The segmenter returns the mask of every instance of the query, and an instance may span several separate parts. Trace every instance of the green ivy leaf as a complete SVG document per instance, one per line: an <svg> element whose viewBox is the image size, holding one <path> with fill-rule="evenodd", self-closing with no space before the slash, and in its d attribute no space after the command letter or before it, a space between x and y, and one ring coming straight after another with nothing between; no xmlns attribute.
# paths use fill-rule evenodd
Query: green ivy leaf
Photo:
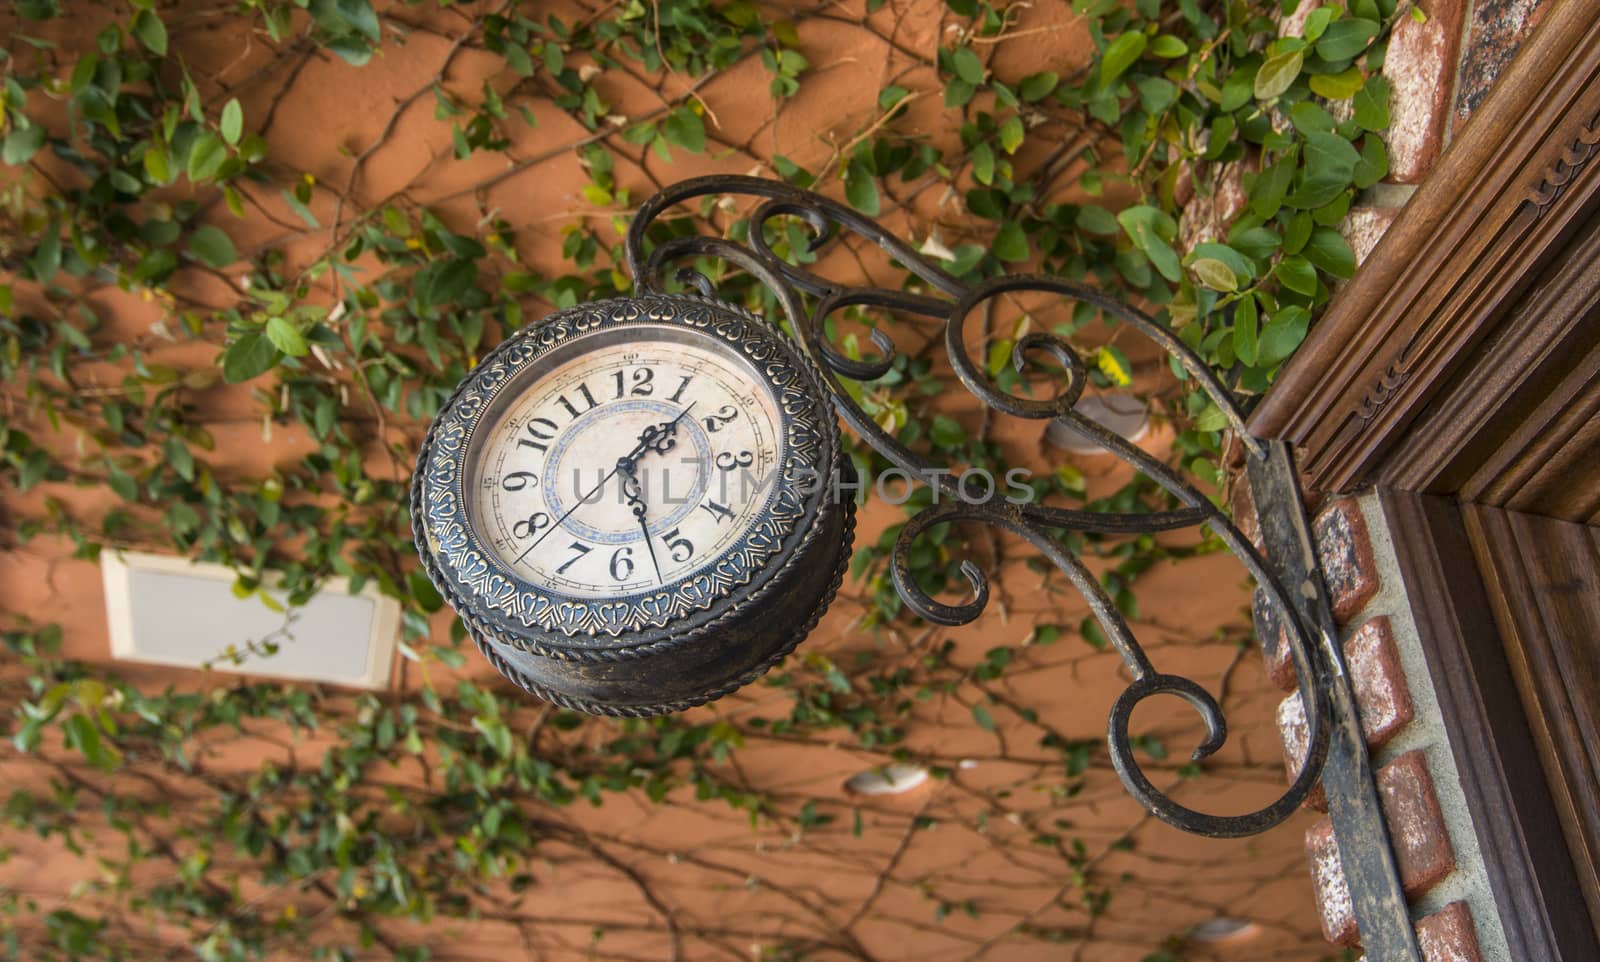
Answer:
<svg viewBox="0 0 1600 962"><path fill-rule="evenodd" d="M1178 37L1168 34L1161 34L1151 41L1149 49L1155 55L1164 59L1175 59L1187 55L1189 51L1188 44Z"/></svg>
<svg viewBox="0 0 1600 962"><path fill-rule="evenodd" d="M967 439L967 434L958 421L946 415L936 415L930 424L929 431L929 439L935 446L945 449L954 449L964 445Z"/></svg>
<svg viewBox="0 0 1600 962"><path fill-rule="evenodd" d="M1318 227L1313 232L1303 252L1306 259L1321 270L1340 278L1347 278L1353 275L1356 265L1353 252L1343 237L1338 231L1328 227Z"/></svg>
<svg viewBox="0 0 1600 962"><path fill-rule="evenodd" d="M1189 266L1195 276L1204 286L1222 293L1232 293L1238 290L1238 280L1232 269L1220 259L1202 257L1193 261Z"/></svg>
<svg viewBox="0 0 1600 962"><path fill-rule="evenodd" d="M337 0L338 11L347 23L373 43L380 42L380 27L379 20L370 0Z"/></svg>
<svg viewBox="0 0 1600 962"><path fill-rule="evenodd" d="M1268 167L1255 177L1249 191L1251 210L1258 220L1265 221L1277 214L1292 185L1298 164L1296 156L1290 155L1279 160Z"/></svg>
<svg viewBox="0 0 1600 962"><path fill-rule="evenodd" d="M1253 97L1255 79L1259 75L1260 63L1246 60L1246 62L1231 72L1223 83L1219 104L1222 112L1231 113L1245 105Z"/></svg>
<svg viewBox="0 0 1600 962"><path fill-rule="evenodd" d="M1208 403L1206 407L1195 420L1195 429L1202 432L1212 432L1224 430L1230 425L1225 413L1213 403Z"/></svg>
<svg viewBox="0 0 1600 962"><path fill-rule="evenodd" d="M851 160L846 169L845 190L847 199L854 208L870 216L876 216L880 211L880 200L876 181L861 160Z"/></svg>
<svg viewBox="0 0 1600 962"><path fill-rule="evenodd" d="M1001 127L999 133L1000 142L1003 149L1009 154L1013 154L1023 142L1025 138L1025 129L1021 117L1013 115Z"/></svg>
<svg viewBox="0 0 1600 962"><path fill-rule="evenodd" d="M992 732L996 730L996 724L994 719L986 707L980 704L975 704L972 709L972 714L976 723L984 730Z"/></svg>
<svg viewBox="0 0 1600 962"><path fill-rule="evenodd" d="M213 178L227 158L227 150L222 140L207 131L198 137L191 148L187 163L187 173L191 180L198 183Z"/></svg>
<svg viewBox="0 0 1600 962"><path fill-rule="evenodd" d="M0 151L0 159L8 165L17 166L25 163L31 159L45 143L47 133L43 125L36 123L29 123L25 126L15 127L6 137Z"/></svg>
<svg viewBox="0 0 1600 962"><path fill-rule="evenodd" d="M152 183L158 185L164 185L170 183L173 177L170 167L170 156L165 145L158 141L152 141L147 147L142 159L143 165L148 176Z"/></svg>
<svg viewBox="0 0 1600 962"><path fill-rule="evenodd" d="M414 569L408 574L407 583L411 597L424 612L431 613L439 611L443 605L443 598L427 577L419 570Z"/></svg>
<svg viewBox="0 0 1600 962"><path fill-rule="evenodd" d="M1318 55L1328 62L1336 62L1353 58L1366 49L1381 30L1380 24L1367 19L1345 19L1331 23L1316 42L1315 48Z"/></svg>
<svg viewBox="0 0 1600 962"><path fill-rule="evenodd" d="M1314 43L1325 31L1334 18L1340 14L1340 8L1329 5L1317 7L1308 15L1302 36L1308 42ZM1304 3L1314 2L1314 0L1300 0Z"/></svg>
<svg viewBox="0 0 1600 962"><path fill-rule="evenodd" d="M1246 255L1225 244L1209 242L1196 245L1191 254L1191 258L1210 259L1218 260L1230 270L1240 282L1252 279L1256 273L1256 266Z"/></svg>
<svg viewBox="0 0 1600 962"><path fill-rule="evenodd" d="M1349 141L1335 133L1314 132L1307 135L1303 157L1305 174L1300 187L1289 201L1298 209L1308 209L1320 207L1330 202L1353 183L1356 165L1362 157Z"/></svg>
<svg viewBox="0 0 1600 962"><path fill-rule="evenodd" d="M1147 46L1147 38L1142 32L1130 31L1118 36L1106 49L1102 58L1099 74L1099 84L1102 89L1108 88L1140 58Z"/></svg>
<svg viewBox="0 0 1600 962"><path fill-rule="evenodd" d="M47 283L60 268L62 249L58 222L53 216L46 227L34 253L29 262L33 279L41 283Z"/></svg>
<svg viewBox="0 0 1600 962"><path fill-rule="evenodd" d="M1234 344L1234 353L1242 363L1248 366L1255 366L1258 355L1258 312L1255 297L1247 294L1236 304L1233 316Z"/></svg>
<svg viewBox="0 0 1600 962"><path fill-rule="evenodd" d="M704 153L706 146L706 134L702 118L689 107L685 106L671 112L662 123L662 133L669 143L693 153Z"/></svg>
<svg viewBox="0 0 1600 962"><path fill-rule="evenodd" d="M1106 208L1096 205L1085 205L1080 207L1075 217L1075 223L1077 227L1091 233L1108 236L1117 233L1119 229L1117 219Z"/></svg>
<svg viewBox="0 0 1600 962"><path fill-rule="evenodd" d="M473 717L472 724L484 737L494 752L503 758L510 758L513 752L513 741L511 733L503 720L497 717L488 717L480 715Z"/></svg>
<svg viewBox="0 0 1600 962"><path fill-rule="evenodd" d="M1169 215L1157 208L1146 205L1139 205L1125 209L1116 217L1136 247L1145 253L1156 268L1167 280L1176 283L1182 278L1181 265L1177 255L1170 245L1170 241L1176 236L1176 223Z"/></svg>
<svg viewBox="0 0 1600 962"><path fill-rule="evenodd" d="M357 36L339 36L331 39L325 44L326 48L332 51L351 66L359 67L364 66L372 59L373 51L367 42Z"/></svg>
<svg viewBox="0 0 1600 962"><path fill-rule="evenodd" d="M1014 221L1008 221L1000 227L993 242L992 249L995 255L1002 260L1010 262L1019 262L1027 260L1031 254L1027 237L1020 225Z"/></svg>
<svg viewBox="0 0 1600 962"><path fill-rule="evenodd" d="M1140 95L1140 103L1146 112L1152 114L1159 114L1165 111L1178 100L1179 87L1163 77L1141 77L1133 82Z"/></svg>
<svg viewBox="0 0 1600 962"><path fill-rule="evenodd" d="M209 266L220 269L237 261L237 252L229 236L219 228L211 225L203 225L191 234L188 245L189 250Z"/></svg>
<svg viewBox="0 0 1600 962"><path fill-rule="evenodd" d="M1375 135L1368 135L1363 140L1361 159L1354 172L1353 182L1358 189L1364 190L1382 180L1389 173L1389 160L1386 148L1381 138Z"/></svg>
<svg viewBox="0 0 1600 962"><path fill-rule="evenodd" d="M1026 76L1019 85L1019 94L1024 102L1037 102L1055 91L1059 83L1059 75L1053 71L1044 71Z"/></svg>
<svg viewBox="0 0 1600 962"><path fill-rule="evenodd" d="M975 86L981 84L984 72L982 61L973 50L967 47L958 47L951 53L951 65L958 77L966 83Z"/></svg>
<svg viewBox="0 0 1600 962"><path fill-rule="evenodd" d="M979 183L987 186L992 184L995 171L995 154L987 142L975 144L970 155L973 177Z"/></svg>
<svg viewBox="0 0 1600 962"><path fill-rule="evenodd" d="M456 301L470 289L476 282L478 271L476 261L469 259L454 258L430 267L437 267L428 277L426 296L426 303L430 305L439 305Z"/></svg>
<svg viewBox="0 0 1600 962"><path fill-rule="evenodd" d="M1265 261L1282 246L1282 239L1278 233L1265 227L1253 227L1243 228L1236 226L1229 234L1228 245L1248 258L1259 261Z"/></svg>
<svg viewBox="0 0 1600 962"><path fill-rule="evenodd" d="M1318 104L1309 101L1296 104L1290 109L1290 117L1294 127L1303 134L1309 135L1315 133L1333 133L1337 125L1332 115Z"/></svg>
<svg viewBox="0 0 1600 962"><path fill-rule="evenodd" d="M947 108L959 108L970 102L976 92L976 86L959 79L955 79L946 84L944 103Z"/></svg>
<svg viewBox="0 0 1600 962"><path fill-rule="evenodd" d="M166 462L186 481L193 482L195 475L195 464L193 456L187 445L177 437L169 437L163 445Z"/></svg>
<svg viewBox="0 0 1600 962"><path fill-rule="evenodd" d="M99 731L91 720L83 715L75 714L68 718L64 726L67 737L68 744L78 749L89 763L106 772L114 770L117 765L117 755L107 751L101 739Z"/></svg>
<svg viewBox="0 0 1600 962"><path fill-rule="evenodd" d="M263 334L248 331L226 349L222 357L224 380L228 383L240 383L261 375L275 366L281 356L278 350Z"/></svg>
<svg viewBox="0 0 1600 962"><path fill-rule="evenodd" d="M1312 75L1308 82L1313 93L1331 100L1345 100L1351 98L1363 88L1365 78L1360 69L1353 66L1340 73Z"/></svg>
<svg viewBox="0 0 1600 962"><path fill-rule="evenodd" d="M1303 51L1297 49L1281 53L1266 60L1255 76L1253 84L1253 94L1256 99L1263 101L1273 101L1287 91L1301 72L1303 65Z"/></svg>
<svg viewBox="0 0 1600 962"><path fill-rule="evenodd" d="M320 228L320 223L304 202L286 189L282 194L284 200L291 210L304 222L312 228Z"/></svg>
<svg viewBox="0 0 1600 962"><path fill-rule="evenodd" d="M1291 255L1284 258L1277 266L1276 273L1284 287L1292 291L1309 296L1315 296L1318 284L1315 269L1309 260L1299 255Z"/></svg>
<svg viewBox="0 0 1600 962"><path fill-rule="evenodd" d="M1262 332L1257 360L1259 366L1270 368L1280 363L1290 355L1304 339L1310 320L1310 313L1304 308L1296 306L1281 308Z"/></svg>
<svg viewBox="0 0 1600 962"><path fill-rule="evenodd" d="M1362 88L1353 98L1354 120L1362 128L1368 131L1377 132L1386 129L1390 122L1389 104L1390 90L1387 79L1380 75L1374 75L1368 79Z"/></svg>
<svg viewBox="0 0 1600 962"><path fill-rule="evenodd" d="M131 31L147 49L158 56L165 56L168 48L168 35L165 25L152 9L141 9L135 15L131 24Z"/></svg>
<svg viewBox="0 0 1600 962"><path fill-rule="evenodd" d="M243 113L242 108L237 98L230 98L222 110L219 128L225 141L230 145L237 145L243 131Z"/></svg>
<svg viewBox="0 0 1600 962"><path fill-rule="evenodd" d="M305 356L309 349L304 337L299 330L286 319L280 316L272 316L267 322L265 329L266 336L273 346L284 354L293 357Z"/></svg>

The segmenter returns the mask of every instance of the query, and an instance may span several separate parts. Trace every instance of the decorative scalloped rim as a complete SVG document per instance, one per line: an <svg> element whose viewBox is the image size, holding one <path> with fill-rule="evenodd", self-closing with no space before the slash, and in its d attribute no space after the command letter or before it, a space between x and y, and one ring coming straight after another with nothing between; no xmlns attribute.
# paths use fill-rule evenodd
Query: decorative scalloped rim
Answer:
<svg viewBox="0 0 1600 962"><path fill-rule="evenodd" d="M837 429L816 376L795 347L765 322L732 305L692 295L652 295L603 301L559 312L497 345L464 380L436 417L422 446L412 492L422 530L447 597L473 599L471 625L511 644L548 655L586 657L608 651L599 635L615 639L627 633L666 628L730 595L782 552L784 542L814 510L813 500L801 491L803 469L824 478L836 459ZM466 517L463 484L468 446L475 427L498 395L529 364L578 337L601 330L638 323L676 324L706 333L734 347L769 384L784 415L785 459L766 513L708 569L661 589L615 600L586 601L547 594L514 575L500 559L479 544ZM527 637L526 631L560 636L576 644L553 649ZM803 525L809 535L817 526Z"/></svg>
<svg viewBox="0 0 1600 962"><path fill-rule="evenodd" d="M815 628L837 595L849 566L854 539L855 507L853 501L846 501L846 513L833 576L804 623L800 625L760 663L743 674L711 690L687 699L653 705L632 705L622 706L576 697L535 683L520 670L511 665L476 631L471 635L481 654L505 677L527 692L558 706L588 713L618 717L649 717L680 712L721 698L763 676L791 653Z"/></svg>

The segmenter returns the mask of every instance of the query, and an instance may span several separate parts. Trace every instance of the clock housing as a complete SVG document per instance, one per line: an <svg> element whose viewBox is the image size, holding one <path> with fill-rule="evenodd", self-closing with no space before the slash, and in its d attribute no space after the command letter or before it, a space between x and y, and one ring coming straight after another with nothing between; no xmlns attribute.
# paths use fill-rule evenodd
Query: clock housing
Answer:
<svg viewBox="0 0 1600 962"><path fill-rule="evenodd" d="M525 689L561 704L597 713L639 715L678 710L723 694L765 672L813 628L841 581L853 536L854 502L832 498L829 480L849 474L832 411L812 361L770 324L730 304L694 295L651 295L601 302L563 311L509 338L484 358L441 409L423 444L412 486L413 529L425 568L491 662ZM747 450L770 459L759 487L709 551L661 569L661 580L634 576L648 563L641 552L613 548L611 568L600 575L582 549L562 558L585 566L589 582L554 575L555 559L533 566L516 560L524 542L506 534L516 515L485 494L485 481L507 484L508 467L523 475L519 496L565 483L559 474L542 474L558 444L555 415L536 425L528 402L564 397L574 416L557 427L578 432L565 447L626 449L634 427L673 412L669 382L647 395L632 395L632 377L624 370L609 413L597 414L569 384L592 383L591 396L627 354L683 357L716 374L724 394L748 387L738 400L705 394L736 408L754 438L765 424L771 435ZM551 502L519 501L545 517L536 533L576 549L590 547L595 535L626 539L625 519L612 505L581 505L571 489L559 520ZM705 428L731 426L684 394L671 454L692 488L718 470ZM506 463L507 438L532 424L539 463ZM647 548L661 545L669 515L648 521ZM562 380L575 370L603 376ZM734 511L712 500L713 514Z"/></svg>

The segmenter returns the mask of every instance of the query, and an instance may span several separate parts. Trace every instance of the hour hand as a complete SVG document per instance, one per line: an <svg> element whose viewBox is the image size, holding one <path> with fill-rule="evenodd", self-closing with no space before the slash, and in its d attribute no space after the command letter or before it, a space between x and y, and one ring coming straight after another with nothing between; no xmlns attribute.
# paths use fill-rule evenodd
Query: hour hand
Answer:
<svg viewBox="0 0 1600 962"><path fill-rule="evenodd" d="M691 401L675 419L648 426L641 434L635 447L629 454L619 461L619 467L623 461L633 464L647 452L652 451L658 454L665 454L676 445L676 434L678 425L693 407L695 402Z"/></svg>
<svg viewBox="0 0 1600 962"><path fill-rule="evenodd" d="M642 487L635 466L627 459L619 461L618 470L623 479L622 489L628 506L637 520L657 577L658 583L663 583L658 560L655 554L646 518L647 508Z"/></svg>
<svg viewBox="0 0 1600 962"><path fill-rule="evenodd" d="M636 518L643 521L647 508L642 487L633 458L619 459L617 471L622 477L622 488L626 503Z"/></svg>

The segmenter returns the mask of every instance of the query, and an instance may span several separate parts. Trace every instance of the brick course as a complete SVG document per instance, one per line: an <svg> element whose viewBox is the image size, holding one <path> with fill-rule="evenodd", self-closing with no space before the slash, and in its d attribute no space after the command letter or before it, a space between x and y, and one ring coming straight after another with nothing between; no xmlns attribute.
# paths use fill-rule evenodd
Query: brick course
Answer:
<svg viewBox="0 0 1600 962"><path fill-rule="evenodd" d="M1455 869L1455 857L1427 765L1421 751L1413 751L1398 758L1377 771L1376 783L1405 895L1414 898L1426 892ZM1331 821L1324 817L1307 831L1306 844L1317 902L1325 937L1336 944L1351 946L1359 943L1358 931Z"/></svg>
<svg viewBox="0 0 1600 962"><path fill-rule="evenodd" d="M1331 606L1336 620L1344 624L1363 607L1379 590L1379 577L1368 531L1358 503L1354 498L1338 498L1323 509L1316 519L1313 529L1319 555L1319 562L1330 597Z"/></svg>
<svg viewBox="0 0 1600 962"><path fill-rule="evenodd" d="M1390 155L1390 182L1409 184L1420 183L1434 167L1442 151L1451 107L1451 94L1458 61L1460 39L1465 13L1465 0L1425 0L1417 6L1427 14L1423 23L1410 16L1399 17L1392 32L1382 71L1391 86L1390 110L1391 126L1385 133Z"/></svg>
<svg viewBox="0 0 1600 962"><path fill-rule="evenodd" d="M1385 744L1414 719L1415 711L1389 618L1380 616L1363 623L1345 643L1344 650L1364 734L1370 748L1377 748Z"/></svg>
<svg viewBox="0 0 1600 962"><path fill-rule="evenodd" d="M1471 912L1466 902L1456 901L1423 919L1417 926L1418 942L1426 962L1482 962Z"/></svg>

